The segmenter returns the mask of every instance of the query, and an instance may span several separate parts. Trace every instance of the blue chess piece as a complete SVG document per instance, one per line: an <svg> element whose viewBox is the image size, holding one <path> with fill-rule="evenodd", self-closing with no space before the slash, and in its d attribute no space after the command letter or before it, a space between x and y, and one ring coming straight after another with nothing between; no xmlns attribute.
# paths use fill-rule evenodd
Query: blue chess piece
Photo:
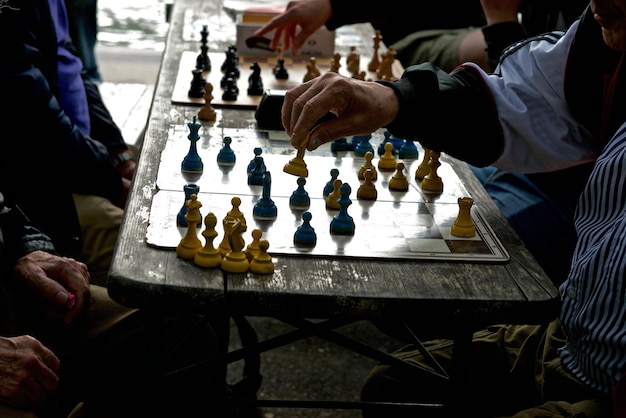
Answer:
<svg viewBox="0 0 626 418"><path fill-rule="evenodd" d="M339 170L336 168L332 168L330 171L331 178L326 184L323 190L323 197L326 198L334 189L334 182L337 178L339 174Z"/></svg>
<svg viewBox="0 0 626 418"><path fill-rule="evenodd" d="M360 136L360 140L356 146L354 150L355 157L356 156L362 157L368 152L372 152L373 155L375 152L370 142L370 140L372 136L371 134L365 134L367 135L362 135Z"/></svg>
<svg viewBox="0 0 626 418"><path fill-rule="evenodd" d="M254 158L250 160L250 161L247 168L247 173L249 174L254 170L256 165L255 158ZM262 148L260 147L255 147L253 152L254 152L255 157L261 155L262 153ZM263 172L266 171L265 166L263 166Z"/></svg>
<svg viewBox="0 0 626 418"><path fill-rule="evenodd" d="M397 156L401 159L416 159L418 156L418 150L413 140L406 139L401 147Z"/></svg>
<svg viewBox="0 0 626 418"><path fill-rule="evenodd" d="M277 208L274 202L270 197L271 191L271 176L269 171L265 171L263 178L263 186L262 197L258 200L253 209L253 217L256 219L268 219L272 220L277 218Z"/></svg>
<svg viewBox="0 0 626 418"><path fill-rule="evenodd" d="M310 198L308 192L303 188L306 183L306 178L302 177L298 177L297 182L298 186L296 190L292 194L289 201L291 209L307 210L310 206Z"/></svg>
<svg viewBox="0 0 626 418"><path fill-rule="evenodd" d="M335 139L331 144L331 152L335 152L348 151L348 147L347 138L345 137L340 137L342 138Z"/></svg>
<svg viewBox="0 0 626 418"><path fill-rule="evenodd" d="M338 202L340 209L338 213L333 218L330 223L330 233L337 235L354 235L355 231L355 224L353 218L348 214L347 209L352 202L349 197L351 192L351 188L348 183L343 183L340 187L340 195Z"/></svg>
<svg viewBox="0 0 626 418"><path fill-rule="evenodd" d="M348 145L348 150L353 152L361 141L361 136L357 135L353 135Z"/></svg>
<svg viewBox="0 0 626 418"><path fill-rule="evenodd" d="M177 226L185 227L189 225L185 217L187 210L186 202L191 199L191 195L194 194L199 195L199 186L196 184L189 183L191 184L187 184L183 187L185 198L182 207L179 212L177 216ZM198 221L197 227L200 227L202 223Z"/></svg>
<svg viewBox="0 0 626 418"><path fill-rule="evenodd" d="M236 156L230 145L232 142L232 138L229 136L225 136L223 139L223 146L220 150L217 156L217 160L218 164L225 165L234 165L236 161Z"/></svg>
<svg viewBox="0 0 626 418"><path fill-rule="evenodd" d="M198 174L203 172L203 163L197 151L197 142L200 138L198 132L202 124L196 122L196 118L194 115L193 120L194 121L187 124L190 131L189 135L187 137L190 141L190 146L188 154L183 159L181 166L181 171L184 173Z"/></svg>
<svg viewBox="0 0 626 418"><path fill-rule="evenodd" d="M384 138L382 142L379 145L377 151L378 155L381 156L385 153L385 149L384 147L387 142L391 142L391 134L389 131L385 130L383 134L384 134ZM395 147L392 151L395 155L396 150Z"/></svg>
<svg viewBox="0 0 626 418"><path fill-rule="evenodd" d="M311 247L316 245L317 240L317 236L314 229L311 225L310 222L312 218L312 214L308 211L304 211L301 216L303 223L299 226L294 234L294 245L306 246Z"/></svg>
<svg viewBox="0 0 626 418"><path fill-rule="evenodd" d="M394 135L390 134L390 138L389 139L391 143L392 141L394 148L394 152L395 154L399 153L400 148L404 145L405 141L404 139L399 138Z"/></svg>
<svg viewBox="0 0 626 418"><path fill-rule="evenodd" d="M252 171L248 175L248 185L263 185L263 177L267 170L264 163L263 157L259 155L254 157L255 166Z"/></svg>

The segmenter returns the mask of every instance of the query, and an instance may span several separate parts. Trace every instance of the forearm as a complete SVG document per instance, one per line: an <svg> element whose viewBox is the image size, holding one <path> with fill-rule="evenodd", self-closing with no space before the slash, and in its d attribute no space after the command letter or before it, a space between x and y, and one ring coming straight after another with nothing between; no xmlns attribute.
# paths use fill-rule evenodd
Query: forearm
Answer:
<svg viewBox="0 0 626 418"><path fill-rule="evenodd" d="M495 106L489 90L474 66L461 67L450 75L428 63L409 67L398 82L380 82L392 87L399 99L400 111L395 120L387 128L393 134L401 138L417 140L428 148L440 151L478 166L487 166L498 158L503 149L503 137Z"/></svg>

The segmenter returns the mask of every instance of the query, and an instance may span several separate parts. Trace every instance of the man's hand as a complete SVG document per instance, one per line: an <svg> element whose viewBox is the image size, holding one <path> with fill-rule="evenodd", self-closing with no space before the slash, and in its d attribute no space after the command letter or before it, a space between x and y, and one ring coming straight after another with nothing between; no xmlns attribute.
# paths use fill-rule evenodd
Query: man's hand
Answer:
<svg viewBox="0 0 626 418"><path fill-rule="evenodd" d="M254 34L256 36L262 36L270 31L275 30L270 46L275 49L282 44L283 52L292 49L292 54L296 56L309 37L318 29L323 26L328 19L332 16L332 9L329 0L298 0L296 1L289 1L285 11L257 30Z"/></svg>
<svg viewBox="0 0 626 418"><path fill-rule="evenodd" d="M89 284L90 276L86 265L71 258L61 257L41 251L35 251L24 256L17 261L14 271L18 279L29 288L43 296L51 305L51 311L61 312L65 323L69 323L89 306L91 299Z"/></svg>
<svg viewBox="0 0 626 418"><path fill-rule="evenodd" d="M305 141L310 131L307 146L307 150L312 150L323 144L344 136L369 133L392 122L399 112L399 101L392 89L375 82L359 80L345 77L332 72L327 72L321 76L290 90L286 93L282 109L282 122L286 131L290 135L292 145L297 148ZM330 112L338 117L318 124L318 120Z"/></svg>
<svg viewBox="0 0 626 418"><path fill-rule="evenodd" d="M30 336L19 336L11 338L0 337L0 403L19 408L31 408L45 401L58 386L59 379L56 373L60 366L60 362L56 355L37 340Z"/></svg>

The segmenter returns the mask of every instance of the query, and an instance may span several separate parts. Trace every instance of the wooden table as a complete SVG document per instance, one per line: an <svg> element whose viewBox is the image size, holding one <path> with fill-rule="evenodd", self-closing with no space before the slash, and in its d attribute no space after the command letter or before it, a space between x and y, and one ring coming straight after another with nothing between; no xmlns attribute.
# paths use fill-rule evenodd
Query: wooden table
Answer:
<svg viewBox="0 0 626 418"><path fill-rule="evenodd" d="M175 251L152 248L145 243L152 198L157 191L156 180L160 158L171 124L185 124L197 114L198 107L173 105L171 99L182 51L196 50L198 42L186 40L185 22L189 15L209 16L225 28L234 23L212 0L177 0L173 7L166 47L151 109L144 143L108 281L109 292L115 300L132 307L157 308L166 304L208 312L223 310L238 316L272 316L290 321L302 331L300 337L317 333L342 343L332 330L333 324L315 327L303 318L343 322L354 320L380 318L404 321L409 320L418 334L421 326L456 338L459 344L468 342L473 330L492 323L541 323L556 318L559 302L557 291L464 163L452 161L455 169L474 198L481 201L483 214L510 255L510 262L502 264L405 260L312 258L300 256L281 256L275 274L261 279L250 274L225 274L219 269L203 269L177 257ZM217 127L247 129L255 127L254 110L218 109ZM364 44L370 46L372 32L370 25L357 25L350 29L359 33ZM213 47L224 50L233 40L214 36L211 40ZM367 355L378 356L361 347L351 347ZM459 365L465 360L459 349Z"/></svg>

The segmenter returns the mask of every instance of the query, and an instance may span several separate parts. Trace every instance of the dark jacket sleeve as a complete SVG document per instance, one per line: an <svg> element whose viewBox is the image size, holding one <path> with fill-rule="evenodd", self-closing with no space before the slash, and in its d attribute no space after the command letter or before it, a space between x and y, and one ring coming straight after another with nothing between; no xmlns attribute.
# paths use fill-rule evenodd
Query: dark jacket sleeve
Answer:
<svg viewBox="0 0 626 418"><path fill-rule="evenodd" d="M488 63L491 70L495 70L503 51L510 45L527 37L526 31L521 24L513 22L504 22L483 27L482 31L486 46Z"/></svg>
<svg viewBox="0 0 626 418"><path fill-rule="evenodd" d="M450 74L428 63L411 66L406 69L401 79L393 82L383 81L377 82L391 87L399 98L400 110L396 118L387 128L394 136L418 141L427 148L443 152L477 166L487 166L496 160L502 152L504 142L495 104L488 88L475 67L462 65Z"/></svg>
<svg viewBox="0 0 626 418"><path fill-rule="evenodd" d="M2 192L0 194L0 256L3 267L10 270L19 258L31 252L40 250L55 254L56 250L49 237L32 226L26 217L17 206L5 203Z"/></svg>
<svg viewBox="0 0 626 418"><path fill-rule="evenodd" d="M4 5L0 18L0 122L6 130L0 143L0 163L3 175L18 175L22 172L26 174L25 180L35 181L50 173L75 193L95 194L111 199L119 198L122 188L122 181L117 171L111 163L107 149L103 144L82 134L61 109L54 93L58 90L56 84L56 37L47 2L43 0L10 0Z"/></svg>

